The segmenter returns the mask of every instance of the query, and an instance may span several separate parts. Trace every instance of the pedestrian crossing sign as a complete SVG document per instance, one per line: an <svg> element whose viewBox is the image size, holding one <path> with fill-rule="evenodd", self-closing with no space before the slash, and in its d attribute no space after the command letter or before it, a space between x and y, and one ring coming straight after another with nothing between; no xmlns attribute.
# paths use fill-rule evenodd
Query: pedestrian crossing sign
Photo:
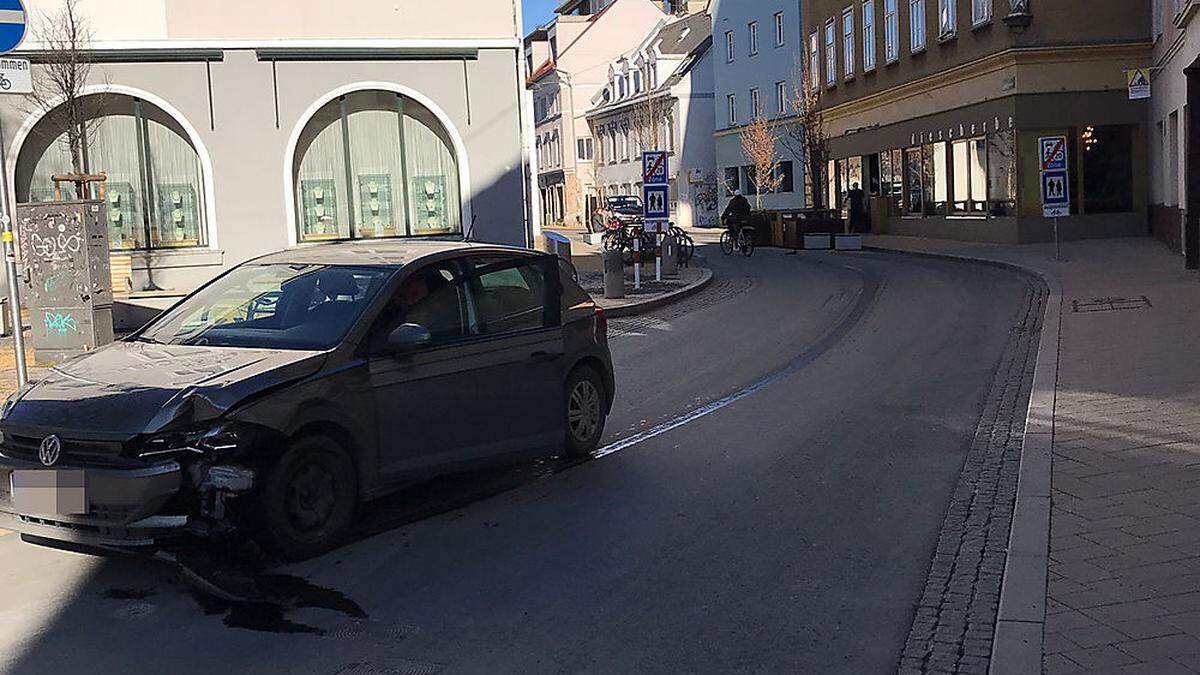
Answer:
<svg viewBox="0 0 1200 675"><path fill-rule="evenodd" d="M1150 70L1146 68L1139 69L1127 70L1126 74L1129 96L1129 100L1138 100L1151 98L1151 87Z"/></svg>

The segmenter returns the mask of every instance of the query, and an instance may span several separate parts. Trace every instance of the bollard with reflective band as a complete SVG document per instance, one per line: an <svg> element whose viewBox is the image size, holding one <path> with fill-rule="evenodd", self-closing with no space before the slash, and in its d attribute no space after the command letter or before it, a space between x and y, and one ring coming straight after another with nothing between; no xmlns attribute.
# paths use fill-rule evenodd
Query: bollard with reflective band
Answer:
<svg viewBox="0 0 1200 675"><path fill-rule="evenodd" d="M640 290L641 286L641 239L640 232L635 232L633 244L634 248L633 252L634 266L634 290Z"/></svg>
<svg viewBox="0 0 1200 675"><path fill-rule="evenodd" d="M674 237L669 234L663 237L662 250L663 275L666 277L675 277L678 273L678 243Z"/></svg>

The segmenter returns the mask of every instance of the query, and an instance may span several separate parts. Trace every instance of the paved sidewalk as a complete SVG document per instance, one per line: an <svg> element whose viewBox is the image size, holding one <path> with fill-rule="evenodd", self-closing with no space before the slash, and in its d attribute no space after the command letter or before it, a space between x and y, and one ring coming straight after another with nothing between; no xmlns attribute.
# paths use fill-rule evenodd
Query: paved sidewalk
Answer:
<svg viewBox="0 0 1200 675"><path fill-rule="evenodd" d="M872 246L1005 260L1053 275L1062 285L1061 333L1053 441L1052 499L1043 672L1200 673L1200 348L1200 275L1183 271L1182 259L1149 238L1065 243L1062 263L1055 262L1053 246L994 246L880 236L869 238Z"/></svg>

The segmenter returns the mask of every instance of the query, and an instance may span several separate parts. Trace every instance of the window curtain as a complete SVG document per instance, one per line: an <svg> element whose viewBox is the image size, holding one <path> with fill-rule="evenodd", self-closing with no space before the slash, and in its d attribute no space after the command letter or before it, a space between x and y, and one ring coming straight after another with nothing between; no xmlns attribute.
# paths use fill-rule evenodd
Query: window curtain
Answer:
<svg viewBox="0 0 1200 675"><path fill-rule="evenodd" d="M201 169L199 157L188 142L177 132L158 120L146 119L149 174L154 188L151 200L153 241L154 246L171 247L191 247L204 245Z"/></svg>
<svg viewBox="0 0 1200 675"><path fill-rule="evenodd" d="M402 158L399 133L399 99L395 94L388 92L362 92L347 98L347 110L352 176L355 186L353 205L358 236L366 238L375 237L388 237L407 234L404 219L404 202Z"/></svg>
<svg viewBox="0 0 1200 675"><path fill-rule="evenodd" d="M301 241L315 241L350 237L343 129L341 125L340 103L335 101L321 109L310 122L302 136L297 155L301 157L295 183L297 196Z"/></svg>
<svg viewBox="0 0 1200 675"><path fill-rule="evenodd" d="M419 116L406 114L404 121L405 150L411 194L410 221L413 235L455 232L462 228L457 165L447 143Z"/></svg>

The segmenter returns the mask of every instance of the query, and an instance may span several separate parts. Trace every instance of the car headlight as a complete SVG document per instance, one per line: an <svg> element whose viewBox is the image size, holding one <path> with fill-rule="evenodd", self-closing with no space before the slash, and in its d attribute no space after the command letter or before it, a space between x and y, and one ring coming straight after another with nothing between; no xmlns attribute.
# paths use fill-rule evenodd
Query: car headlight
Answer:
<svg viewBox="0 0 1200 675"><path fill-rule="evenodd" d="M202 455L232 451L239 447L241 441L236 431L225 425L219 424L209 427L190 430L166 432L150 437L143 445L137 457L144 459L154 459L186 454Z"/></svg>

